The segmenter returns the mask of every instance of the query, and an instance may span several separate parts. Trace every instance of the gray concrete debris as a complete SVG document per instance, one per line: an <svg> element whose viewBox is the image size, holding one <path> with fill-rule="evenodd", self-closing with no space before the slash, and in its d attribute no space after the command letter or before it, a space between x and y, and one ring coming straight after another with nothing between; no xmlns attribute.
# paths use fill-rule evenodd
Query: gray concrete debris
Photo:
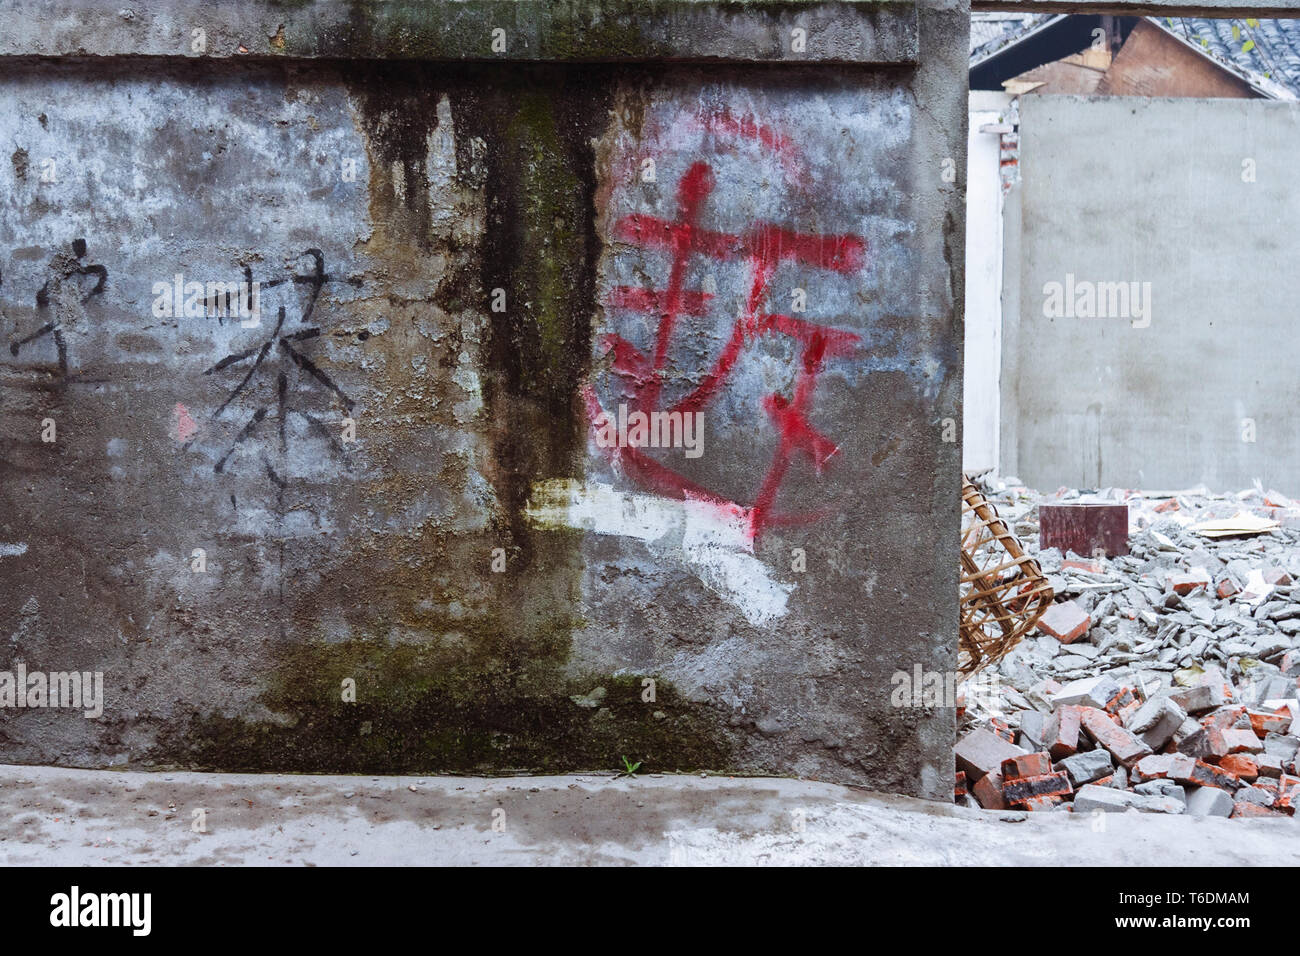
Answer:
<svg viewBox="0 0 1300 956"><path fill-rule="evenodd" d="M1300 503L1263 488L1218 495L1203 488L1177 492L1077 491L1040 495L1012 478L984 479L982 489L1050 580L1058 602L1072 601L1090 615L1090 628L1067 644L1045 631L1027 638L1001 660L996 671L1007 707L972 710L959 727L959 748L972 729L988 730L1032 754L1042 754L1067 780L1034 779L1032 799L1011 809L1029 810L1140 809L1179 812L1163 806L1172 800L1196 815L1293 817L1300 798L1300 585L1300 532ZM1083 555L1039 547L1038 506L1049 501L1128 503L1128 555ZM1110 753L1137 753L1143 745L1158 755L1186 753L1177 770L1181 781L1195 785L1186 793L1175 781L1142 777L1115 766ZM1263 533L1216 535L1212 522L1231 518L1236 529L1245 526L1241 514L1263 519ZM990 777L972 796L995 804L1001 792L989 789L998 777Z"/></svg>

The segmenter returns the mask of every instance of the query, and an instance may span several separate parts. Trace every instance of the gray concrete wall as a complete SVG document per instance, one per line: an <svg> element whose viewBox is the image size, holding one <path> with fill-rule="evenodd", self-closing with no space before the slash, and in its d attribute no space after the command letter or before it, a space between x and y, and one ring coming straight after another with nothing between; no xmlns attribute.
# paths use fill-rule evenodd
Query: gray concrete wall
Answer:
<svg viewBox="0 0 1300 956"><path fill-rule="evenodd" d="M426 4L419 23L344 19L328 50L295 46L340 5L244 5L243 17L287 21L258 42L255 59L157 56L126 57L119 31L78 32L103 5L25 3L25 13L58 28L10 37L0 94L0 341L0 583L0 625L11 670L104 672L104 715L90 720L68 709L0 707L0 754L5 761L258 770L472 772L616 768L624 754L647 769L803 774L939 798L951 793L953 709L890 707L895 670L951 670L955 651L959 443L940 441L941 419L960 416L961 193L941 162L964 163L966 8L960 3L818 5L808 38L878 37L851 67L757 68L790 11L728 7L724 36L745 40L710 67L666 63L663 47L603 64L498 62L385 61L377 36L446 43L438 13L464 4ZM601 415L683 403L703 416L704 450L599 448ZM172 282L239 281L260 282L260 325L222 316L164 314ZM542 46L559 43L560 26L509 7ZM170 30L190 11L180 3L151 15ZM42 60L79 37L82 57ZM672 239L693 242L676 270Z"/></svg>
<svg viewBox="0 0 1300 956"><path fill-rule="evenodd" d="M1300 143L1300 106L1257 100L1159 100L1026 96L1021 99L1021 169L1019 217L1008 204L1008 231L1019 231L1019 308L1006 310L1002 470L1038 487L1185 487L1202 483L1219 490L1249 487L1254 478L1285 493L1299 492L1300 442L1292 411L1300 397L1293 309L1300 296L1300 273L1289 265L1300 223L1300 196L1292 177ZM1150 283L1150 315L1125 314L1104 288L1106 303L1089 317L1050 315L1048 283L1066 284L1074 276L1076 305L1088 295L1083 283Z"/></svg>

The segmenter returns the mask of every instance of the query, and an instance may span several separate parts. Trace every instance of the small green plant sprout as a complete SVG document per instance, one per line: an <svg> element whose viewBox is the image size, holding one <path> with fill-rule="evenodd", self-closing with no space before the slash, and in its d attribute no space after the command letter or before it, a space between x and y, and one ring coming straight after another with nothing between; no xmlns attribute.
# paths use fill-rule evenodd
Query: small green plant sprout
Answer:
<svg viewBox="0 0 1300 956"><path fill-rule="evenodd" d="M642 762L631 763L626 756L622 756L623 770L616 775L616 780L624 776L635 778L637 772L641 766Z"/></svg>

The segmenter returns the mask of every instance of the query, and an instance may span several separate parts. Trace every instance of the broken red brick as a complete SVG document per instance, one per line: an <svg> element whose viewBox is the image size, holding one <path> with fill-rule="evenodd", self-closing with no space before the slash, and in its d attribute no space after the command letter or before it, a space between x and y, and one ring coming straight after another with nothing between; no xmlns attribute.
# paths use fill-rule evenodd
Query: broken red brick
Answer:
<svg viewBox="0 0 1300 956"><path fill-rule="evenodd" d="M1061 570L1071 569L1089 573L1100 574L1105 573L1105 565L1099 561L1090 561L1071 559L1062 561Z"/></svg>
<svg viewBox="0 0 1300 956"><path fill-rule="evenodd" d="M1044 729L1044 742L1053 761L1057 761L1074 754L1078 751L1078 737L1080 729L1081 708L1074 705L1058 707Z"/></svg>
<svg viewBox="0 0 1300 956"><path fill-rule="evenodd" d="M1046 774L1052 771L1050 755L1046 752L1037 752L1010 758L1003 761L1000 770L1001 775L1004 781Z"/></svg>
<svg viewBox="0 0 1300 956"><path fill-rule="evenodd" d="M1286 734L1292 722L1292 717L1289 710L1283 709L1283 711L1275 713L1250 710L1248 714L1252 729L1258 737L1263 738L1269 732L1281 734Z"/></svg>
<svg viewBox="0 0 1300 956"><path fill-rule="evenodd" d="M992 717L989 723L989 729L998 736L1010 743L1014 743L1015 735L1015 731L1006 720L996 717Z"/></svg>
<svg viewBox="0 0 1300 956"><path fill-rule="evenodd" d="M1173 573L1168 575L1168 583L1173 590L1180 595L1186 595L1199 588L1208 588L1211 582L1208 573L1203 569L1197 568L1185 573Z"/></svg>
<svg viewBox="0 0 1300 956"><path fill-rule="evenodd" d="M1278 795L1273 806L1290 815L1294 815L1297 809L1300 809L1300 778L1285 776L1279 781Z"/></svg>
<svg viewBox="0 0 1300 956"><path fill-rule="evenodd" d="M1254 817L1266 817L1279 815L1278 811L1258 804L1241 801L1235 801L1231 814L1231 818Z"/></svg>
<svg viewBox="0 0 1300 956"><path fill-rule="evenodd" d="M964 771L957 770L956 774L954 790L954 799L959 801L963 797L967 795L966 775Z"/></svg>
<svg viewBox="0 0 1300 956"><path fill-rule="evenodd" d="M1259 769L1260 778L1280 778L1283 774L1283 759L1275 754L1261 753L1252 757Z"/></svg>
<svg viewBox="0 0 1300 956"><path fill-rule="evenodd" d="M1142 740L1117 724L1111 716L1104 711L1084 706L1080 719L1081 725L1090 738L1111 753L1117 763L1126 767L1131 766L1139 760L1152 754L1151 748Z"/></svg>
<svg viewBox="0 0 1300 956"><path fill-rule="evenodd" d="M1060 805L1063 801L1063 796L1049 795L1051 796L1033 797L1029 798L1017 804L1017 808L1029 811L1048 811Z"/></svg>
<svg viewBox="0 0 1300 956"><path fill-rule="evenodd" d="M1070 795L1073 791L1066 772L1059 771L1011 780L1004 780L1003 795L1006 802L1014 807L1030 799L1037 798Z"/></svg>
<svg viewBox="0 0 1300 956"><path fill-rule="evenodd" d="M1289 574L1282 568L1275 566L1267 569L1262 572L1263 579L1265 583L1277 586L1285 586L1291 584L1292 580Z"/></svg>
<svg viewBox="0 0 1300 956"><path fill-rule="evenodd" d="M999 773L988 773L975 782L972 788L972 793L976 800L982 808L992 810L1002 810L1008 808L1003 795L1002 781Z"/></svg>
<svg viewBox="0 0 1300 956"><path fill-rule="evenodd" d="M1231 576L1226 575L1222 577L1217 586L1216 593L1219 598L1224 599L1231 597L1239 593L1240 589Z"/></svg>
<svg viewBox="0 0 1300 956"><path fill-rule="evenodd" d="M1195 768L1195 759L1183 754L1160 754L1142 758L1134 765L1133 769L1136 782L1145 782L1155 779L1187 779Z"/></svg>
<svg viewBox="0 0 1300 956"><path fill-rule="evenodd" d="M1218 767L1197 759L1190 774L1185 777L1173 777L1177 782L1202 786L1214 786L1231 791L1237 789L1240 785L1240 781L1231 773Z"/></svg>
<svg viewBox="0 0 1300 956"><path fill-rule="evenodd" d="M1240 717L1246 713L1246 707L1242 705L1227 705L1218 708L1201 718L1201 723L1203 727L1222 730L1237 726Z"/></svg>
<svg viewBox="0 0 1300 956"><path fill-rule="evenodd" d="M1103 709L1108 713L1114 716L1120 715L1124 708L1133 703L1137 702L1137 696L1133 689L1125 686L1120 688L1106 703Z"/></svg>
<svg viewBox="0 0 1300 956"><path fill-rule="evenodd" d="M1242 753L1258 753L1263 752L1264 748L1263 742L1256 736L1253 730L1233 727L1222 732L1225 743L1228 748L1227 753L1231 754Z"/></svg>
<svg viewBox="0 0 1300 956"><path fill-rule="evenodd" d="M1071 643L1086 633L1091 623L1091 619L1087 612L1071 600L1052 604L1038 621L1038 629L1066 644Z"/></svg>
<svg viewBox="0 0 1300 956"><path fill-rule="evenodd" d="M988 730L977 729L969 732L957 743L954 753L958 769L965 770L969 781L999 770L1003 760L1024 754L1025 751Z"/></svg>
<svg viewBox="0 0 1300 956"><path fill-rule="evenodd" d="M1248 782L1254 782L1259 776L1259 767L1255 760L1245 754L1232 754L1221 759L1218 766L1227 771Z"/></svg>
<svg viewBox="0 0 1300 956"><path fill-rule="evenodd" d="M1171 779L1178 783L1202 786L1213 786L1233 792L1241 785L1241 781L1233 774L1221 768L1184 754L1161 754L1142 758L1133 766L1135 782L1146 782L1153 779Z"/></svg>

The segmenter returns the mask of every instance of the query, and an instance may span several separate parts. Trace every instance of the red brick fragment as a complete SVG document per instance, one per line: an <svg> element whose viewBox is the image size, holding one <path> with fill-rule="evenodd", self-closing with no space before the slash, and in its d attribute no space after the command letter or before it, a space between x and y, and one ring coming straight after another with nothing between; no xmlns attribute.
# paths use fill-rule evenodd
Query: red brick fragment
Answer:
<svg viewBox="0 0 1300 956"><path fill-rule="evenodd" d="M1105 566L1102 562L1085 560L1067 559L1062 562L1061 567L1062 571L1068 569L1081 571L1089 573L1100 574L1105 573Z"/></svg>
<svg viewBox="0 0 1300 956"><path fill-rule="evenodd" d="M1283 776L1283 761L1281 757L1266 753L1262 753L1251 756L1259 768L1260 778L1279 778Z"/></svg>
<svg viewBox="0 0 1300 956"><path fill-rule="evenodd" d="M1066 705L1058 708L1053 714L1044 731L1044 742L1053 761L1058 761L1078 752L1078 737L1080 729L1081 708L1074 705Z"/></svg>
<svg viewBox="0 0 1300 956"><path fill-rule="evenodd" d="M1231 576L1226 575L1219 581L1216 592L1217 596L1221 599L1225 599L1233 596L1241 591Z"/></svg>
<svg viewBox="0 0 1300 956"><path fill-rule="evenodd" d="M1220 759L1218 766L1247 782L1254 782L1259 776L1259 767L1255 760L1245 754L1233 754Z"/></svg>
<svg viewBox="0 0 1300 956"><path fill-rule="evenodd" d="M1003 810L1008 808L1003 796L1001 776L997 773L988 773L976 781L972 788L973 796L982 808L992 810Z"/></svg>
<svg viewBox="0 0 1300 956"><path fill-rule="evenodd" d="M1290 576L1284 569L1275 566L1267 569L1262 572L1263 579L1265 583L1277 586L1285 586L1291 584L1292 580Z"/></svg>
<svg viewBox="0 0 1300 956"><path fill-rule="evenodd" d="M1276 808L1290 815L1294 815L1297 809L1300 809L1300 778L1287 775L1279 781L1278 795L1273 804Z"/></svg>
<svg viewBox="0 0 1300 956"><path fill-rule="evenodd" d="M1178 777L1174 778L1177 782L1205 786L1214 786L1231 791L1237 789L1240 785L1240 781L1231 773L1218 767L1197 759L1190 775L1184 778Z"/></svg>
<svg viewBox="0 0 1300 956"><path fill-rule="evenodd" d="M1084 609L1070 600L1051 605L1038 621L1038 629L1066 644L1071 643L1085 634L1091 623L1091 618Z"/></svg>
<svg viewBox="0 0 1300 956"><path fill-rule="evenodd" d="M989 729L998 736L1009 743L1014 743L1015 735L1015 731L1006 720L994 716L989 723Z"/></svg>
<svg viewBox="0 0 1300 956"><path fill-rule="evenodd" d="M1171 588L1180 595L1186 595L1200 588L1208 588L1211 582L1208 573L1201 569L1194 569L1185 573L1177 573L1169 574L1167 579Z"/></svg>
<svg viewBox="0 0 1300 956"><path fill-rule="evenodd" d="M1152 754L1152 750L1144 741L1117 724L1111 716L1104 711L1094 708L1086 707L1081 709L1081 725L1090 738L1111 753L1117 763L1127 767L1131 766L1139 760Z"/></svg>
<svg viewBox="0 0 1300 956"><path fill-rule="evenodd" d="M1153 779L1170 779L1183 784L1192 784L1200 786L1215 786L1232 792L1241 785L1241 781L1233 774L1219 767L1194 758L1185 754L1162 754L1141 758L1133 767L1135 782L1146 782Z"/></svg>
<svg viewBox="0 0 1300 956"><path fill-rule="evenodd" d="M1124 686L1105 703L1104 710L1114 716L1120 715L1124 708L1133 703L1137 702L1137 697L1134 689Z"/></svg>
<svg viewBox="0 0 1300 956"><path fill-rule="evenodd" d="M1231 728L1236 726L1241 716L1246 713L1246 707L1242 705L1225 705L1202 717L1200 722L1203 727L1219 729L1221 730Z"/></svg>
<svg viewBox="0 0 1300 956"><path fill-rule="evenodd" d="M1264 746L1262 742L1255 734L1253 730L1233 727L1223 731L1223 735L1229 754L1242 753L1258 753L1264 751Z"/></svg>
<svg viewBox="0 0 1300 956"><path fill-rule="evenodd" d="M965 771L969 781L999 770L1003 760L1024 754L1025 751L988 730L976 729L963 736L954 749L957 768Z"/></svg>
<svg viewBox="0 0 1300 956"><path fill-rule="evenodd" d="M1005 801L1014 807L1034 798L1065 796L1073 793L1066 771L1058 771L1039 775L1004 781L1003 792Z"/></svg>
<svg viewBox="0 0 1300 956"><path fill-rule="evenodd" d="M1248 714L1252 729L1258 737L1263 738L1270 732L1281 734L1286 734L1292 722L1292 717L1289 711L1284 708L1281 712L1275 713L1251 710Z"/></svg>
<svg viewBox="0 0 1300 956"><path fill-rule="evenodd" d="M965 771L957 770L956 774L954 790L954 799L958 801L968 793Z"/></svg>
<svg viewBox="0 0 1300 956"><path fill-rule="evenodd" d="M1051 759L1047 752L1036 752L1010 758L1003 761L1000 770L1003 781L1010 781L1015 779L1036 776L1052 772Z"/></svg>
<svg viewBox="0 0 1300 956"><path fill-rule="evenodd" d="M1017 808L1029 811L1048 811L1060 805L1063 801L1063 797L1052 795L1054 796L1033 797L1021 802L1017 804Z"/></svg>

